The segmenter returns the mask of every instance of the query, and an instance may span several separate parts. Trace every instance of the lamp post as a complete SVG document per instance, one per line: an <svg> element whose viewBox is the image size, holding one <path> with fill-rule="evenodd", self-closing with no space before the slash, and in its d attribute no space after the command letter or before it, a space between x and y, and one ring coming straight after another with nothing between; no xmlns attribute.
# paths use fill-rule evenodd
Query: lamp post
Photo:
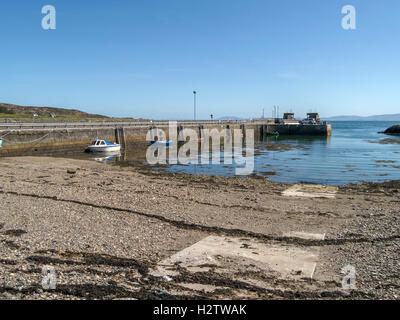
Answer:
<svg viewBox="0 0 400 320"><path fill-rule="evenodd" d="M197 92L195 91L193 91L194 97L194 119L196 122L196 96Z"/></svg>

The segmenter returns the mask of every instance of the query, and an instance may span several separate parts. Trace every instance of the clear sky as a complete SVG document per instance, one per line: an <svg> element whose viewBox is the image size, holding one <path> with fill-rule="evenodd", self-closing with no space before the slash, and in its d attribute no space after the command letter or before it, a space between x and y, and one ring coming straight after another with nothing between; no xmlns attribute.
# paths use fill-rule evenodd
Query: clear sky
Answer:
<svg viewBox="0 0 400 320"><path fill-rule="evenodd" d="M260 117L264 106L266 116L271 116L273 105L280 105L280 112L293 110L300 119L307 111L316 110L323 116L350 114L367 115L389 113L400 113L400 0L129 0L97 1L57 0L2 0L0 6L0 101L8 103L76 108L89 112L117 116L143 117L161 119L191 119L193 115L193 89L198 91L198 118L208 119L212 112L216 118L223 116ZM357 30L344 30L341 25L342 7L347 4L354 5L357 15ZM57 30L42 30L42 7L49 4L56 8Z"/></svg>

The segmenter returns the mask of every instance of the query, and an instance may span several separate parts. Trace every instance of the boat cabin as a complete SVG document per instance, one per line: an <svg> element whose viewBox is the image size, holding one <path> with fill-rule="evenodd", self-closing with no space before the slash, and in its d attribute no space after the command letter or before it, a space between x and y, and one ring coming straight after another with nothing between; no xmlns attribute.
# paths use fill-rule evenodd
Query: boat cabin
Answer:
<svg viewBox="0 0 400 320"><path fill-rule="evenodd" d="M116 144L112 143L111 143L107 141L103 140L96 140L92 142L92 146L111 146Z"/></svg>
<svg viewBox="0 0 400 320"><path fill-rule="evenodd" d="M294 120L294 113L284 113L283 118L285 120Z"/></svg>
<svg viewBox="0 0 400 320"><path fill-rule="evenodd" d="M320 122L320 117L318 113L307 113L307 119L311 120L315 120L316 122Z"/></svg>

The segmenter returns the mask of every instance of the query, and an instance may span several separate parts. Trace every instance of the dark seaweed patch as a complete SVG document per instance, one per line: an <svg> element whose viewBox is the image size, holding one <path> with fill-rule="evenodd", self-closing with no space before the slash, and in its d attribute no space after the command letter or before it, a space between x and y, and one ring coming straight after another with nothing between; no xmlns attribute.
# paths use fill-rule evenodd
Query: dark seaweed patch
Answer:
<svg viewBox="0 0 400 320"><path fill-rule="evenodd" d="M22 235L28 233L25 230L17 229L13 230L7 230L3 232L6 235L17 237L18 237Z"/></svg>

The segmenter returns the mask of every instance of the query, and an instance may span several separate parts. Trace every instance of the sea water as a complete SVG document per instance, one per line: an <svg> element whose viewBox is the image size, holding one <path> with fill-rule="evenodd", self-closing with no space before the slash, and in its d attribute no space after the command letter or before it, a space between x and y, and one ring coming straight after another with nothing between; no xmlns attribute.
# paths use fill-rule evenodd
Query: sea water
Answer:
<svg viewBox="0 0 400 320"><path fill-rule="evenodd" d="M346 121L332 121L332 137L302 137L280 136L279 138L271 137L263 141L255 141L255 157L254 174L266 177L272 181L290 183L314 183L332 185L344 185L350 183L356 183L364 181L377 182L400 179L400 137L377 134L396 123L394 122ZM165 170L173 172L180 172L192 174L204 174L224 176L233 176L235 172L235 164L229 165L222 163L217 165L213 164L203 164L173 165Z"/></svg>

